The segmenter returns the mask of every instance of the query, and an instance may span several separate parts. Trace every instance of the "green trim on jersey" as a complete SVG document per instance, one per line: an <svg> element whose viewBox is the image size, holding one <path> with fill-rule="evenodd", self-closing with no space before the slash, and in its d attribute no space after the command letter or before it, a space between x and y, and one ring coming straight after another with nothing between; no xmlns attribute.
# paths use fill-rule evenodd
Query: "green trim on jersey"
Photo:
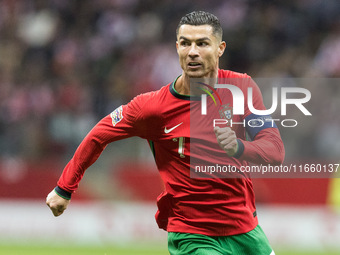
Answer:
<svg viewBox="0 0 340 255"><path fill-rule="evenodd" d="M259 224L255 229L247 233L238 235L228 236L209 236L198 234L168 232L168 248L171 255L247 255L275 255L275 254L270 245L268 240Z"/></svg>
<svg viewBox="0 0 340 255"><path fill-rule="evenodd" d="M171 94L177 98L184 100L199 101L201 100L201 97L199 96L185 95L178 93L176 89L175 88L175 83L176 83L178 79L181 75L179 75L169 87L170 91Z"/></svg>
<svg viewBox="0 0 340 255"><path fill-rule="evenodd" d="M152 140L148 140L149 145L151 150L154 157L155 159L155 153L154 142Z"/></svg>
<svg viewBox="0 0 340 255"><path fill-rule="evenodd" d="M56 188L54 190L55 192L58 196L67 200L70 200L72 198L62 195L61 193L60 195L60 191L59 193Z"/></svg>
<svg viewBox="0 0 340 255"><path fill-rule="evenodd" d="M178 93L176 89L175 88L175 83L176 83L178 79L181 75L179 75L174 81L171 85L173 90L177 95L186 97L190 98L191 96L190 95L186 95Z"/></svg>

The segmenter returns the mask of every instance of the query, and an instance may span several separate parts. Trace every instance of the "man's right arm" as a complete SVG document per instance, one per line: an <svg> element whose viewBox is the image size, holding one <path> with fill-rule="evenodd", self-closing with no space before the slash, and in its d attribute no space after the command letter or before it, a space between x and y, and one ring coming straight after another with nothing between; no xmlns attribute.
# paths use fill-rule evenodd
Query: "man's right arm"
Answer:
<svg viewBox="0 0 340 255"><path fill-rule="evenodd" d="M138 101L138 99L132 101L127 105L119 107L109 115L102 119L87 135L80 144L73 157L68 163L64 169L62 174L57 183L57 187L50 192L46 199L46 203L50 208L55 216L61 215L68 205L70 201L72 193L76 191L85 172L98 158L107 145L112 142L133 136L142 136L142 132L139 130L139 126L142 126L138 119L140 112Z"/></svg>
<svg viewBox="0 0 340 255"><path fill-rule="evenodd" d="M91 130L83 140L77 149L72 159L68 163L64 169L62 174L57 183L58 186L49 193L46 200L46 203L50 208L55 216L61 215L68 205L70 201L72 193L77 189L82 178L87 168L91 166L98 158L108 143L113 142L111 141L124 138L124 136L117 136L115 139L115 130L112 125L112 120L110 116L106 116Z"/></svg>

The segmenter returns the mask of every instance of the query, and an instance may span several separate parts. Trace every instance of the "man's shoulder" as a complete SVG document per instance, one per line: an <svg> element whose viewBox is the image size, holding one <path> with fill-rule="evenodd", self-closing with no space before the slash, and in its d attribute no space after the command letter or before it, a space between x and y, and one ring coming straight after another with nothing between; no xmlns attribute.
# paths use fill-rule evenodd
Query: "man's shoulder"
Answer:
<svg viewBox="0 0 340 255"><path fill-rule="evenodd" d="M136 96L127 103L124 107L125 116L129 116L133 121L140 120L150 120L150 118L157 118L161 112L159 110L162 103L162 98L166 98L166 90L169 90L169 85L166 85L157 90L142 93Z"/></svg>
<svg viewBox="0 0 340 255"><path fill-rule="evenodd" d="M250 78L250 76L248 74L244 73L237 72L229 70L219 69L218 76L220 78Z"/></svg>
<svg viewBox="0 0 340 255"><path fill-rule="evenodd" d="M158 105L159 105L166 100L170 84L169 84L165 86L164 86L157 90L142 93L136 96L127 104L129 108L133 108L143 112L152 111L152 112L156 110Z"/></svg>
<svg viewBox="0 0 340 255"><path fill-rule="evenodd" d="M170 84L169 84L167 85L166 85L157 90L147 92L143 93L140 94L136 96L133 100L140 100L145 101L154 100L158 98L160 98L164 96L169 92L169 88Z"/></svg>

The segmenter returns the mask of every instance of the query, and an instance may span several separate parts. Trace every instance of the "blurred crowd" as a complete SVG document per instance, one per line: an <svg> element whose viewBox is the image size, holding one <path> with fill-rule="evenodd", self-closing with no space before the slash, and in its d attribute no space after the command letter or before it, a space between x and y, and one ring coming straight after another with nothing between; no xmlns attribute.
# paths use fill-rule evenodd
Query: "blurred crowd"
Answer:
<svg viewBox="0 0 340 255"><path fill-rule="evenodd" d="M224 31L224 39L227 43L227 50L221 61L221 68L247 73L254 77L324 77L335 78L340 76L340 9L338 0L213 0L183 0L179 1L163 0L8 0L0 0L0 157L17 157L25 159L39 159L55 155L71 155L84 136L96 122L120 105L126 103L139 93L157 89L173 81L181 72L175 48L175 31L180 18L192 10L205 10L213 13L220 18ZM313 135L324 135L312 141L306 135L305 130L290 137L293 141L299 141L292 150L313 157L320 147L323 152L329 148L328 143L332 144L334 135L339 134L339 121L331 115L332 126L322 125L329 129L326 133L315 130L311 131ZM340 90L334 88L323 92L326 100L334 102ZM319 86L311 86L312 95L318 92ZM332 153L340 153L338 145ZM316 111L322 112L321 107L314 107ZM335 103L331 107L336 109L339 105Z"/></svg>

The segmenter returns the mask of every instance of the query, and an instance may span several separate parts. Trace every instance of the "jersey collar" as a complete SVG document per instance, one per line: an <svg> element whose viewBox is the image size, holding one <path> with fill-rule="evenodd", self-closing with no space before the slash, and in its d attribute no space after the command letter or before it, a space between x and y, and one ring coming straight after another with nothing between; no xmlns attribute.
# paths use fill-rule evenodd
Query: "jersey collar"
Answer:
<svg viewBox="0 0 340 255"><path fill-rule="evenodd" d="M174 96L179 99L193 101L200 101L202 97L198 96L184 95L177 92L175 88L175 84L178 79L181 75L179 75L170 85L169 87L170 91L170 93Z"/></svg>

